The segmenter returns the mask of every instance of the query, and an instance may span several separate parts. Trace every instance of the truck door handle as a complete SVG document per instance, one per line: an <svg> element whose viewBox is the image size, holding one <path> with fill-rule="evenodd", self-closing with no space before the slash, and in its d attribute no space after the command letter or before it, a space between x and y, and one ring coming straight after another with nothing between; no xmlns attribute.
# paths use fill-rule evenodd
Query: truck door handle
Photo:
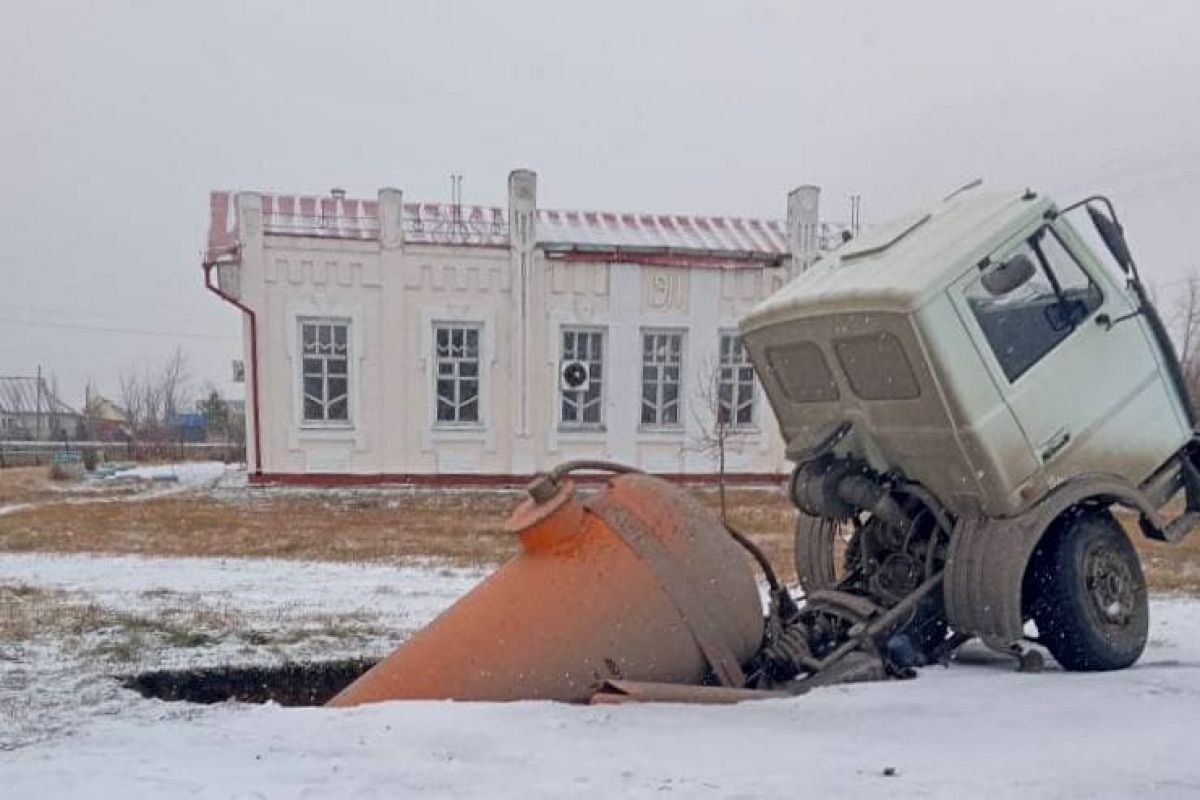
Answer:
<svg viewBox="0 0 1200 800"><path fill-rule="evenodd" d="M1044 463L1049 461L1069 443L1070 439L1070 432L1064 429L1057 432L1043 443L1041 456Z"/></svg>

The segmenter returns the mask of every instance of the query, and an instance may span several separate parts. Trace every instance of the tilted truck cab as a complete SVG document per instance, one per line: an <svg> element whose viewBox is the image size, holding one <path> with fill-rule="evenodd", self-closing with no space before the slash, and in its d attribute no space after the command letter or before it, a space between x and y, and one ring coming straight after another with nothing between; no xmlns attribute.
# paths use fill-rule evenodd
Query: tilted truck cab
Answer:
<svg viewBox="0 0 1200 800"><path fill-rule="evenodd" d="M855 590L883 600L903 596L944 563L943 609L952 629L1007 649L1018 646L1026 619L1035 619L1049 648L1065 665L1088 669L1121 666L1140 655L1145 636L1145 586L1135 555L1107 510L1115 502L1137 509L1147 534L1173 540L1192 528L1197 505L1191 408L1175 353L1139 280L1111 205L1101 198L1060 211L1051 200L1032 191L984 192L972 187L936 205L872 230L820 259L741 321L743 338L797 466L791 494L804 515L797 531L797 570L810 589L832 589L846 575ZM1189 490L1185 513L1171 523L1158 512L1181 488ZM1080 588L1056 585L1052 574L1069 568L1084 571ZM1071 525L1090 531L1095 546L1077 553ZM913 537L913 516L926 511L941 521ZM879 532L890 520L871 504L891 497L890 523L906 530ZM1123 646L1104 653L1103 642L1125 633ZM842 538L849 555L832 552Z"/></svg>

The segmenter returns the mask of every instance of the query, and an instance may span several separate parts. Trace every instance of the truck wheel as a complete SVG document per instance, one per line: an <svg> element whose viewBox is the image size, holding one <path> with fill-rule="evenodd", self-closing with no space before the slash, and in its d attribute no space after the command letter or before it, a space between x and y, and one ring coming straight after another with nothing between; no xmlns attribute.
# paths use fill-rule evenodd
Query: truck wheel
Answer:
<svg viewBox="0 0 1200 800"><path fill-rule="evenodd" d="M1042 642L1066 671L1100 671L1124 668L1134 663L1144 651L1148 634L1148 600L1145 580L1136 551L1120 526L1108 511L1082 511L1064 519L1044 537L1033 557L1028 578L1033 617Z"/></svg>
<svg viewBox="0 0 1200 800"><path fill-rule="evenodd" d="M835 588L847 571L846 566L847 555L853 536L853 526L851 522L811 516L799 513L796 524L794 550L794 563L799 582L805 593Z"/></svg>

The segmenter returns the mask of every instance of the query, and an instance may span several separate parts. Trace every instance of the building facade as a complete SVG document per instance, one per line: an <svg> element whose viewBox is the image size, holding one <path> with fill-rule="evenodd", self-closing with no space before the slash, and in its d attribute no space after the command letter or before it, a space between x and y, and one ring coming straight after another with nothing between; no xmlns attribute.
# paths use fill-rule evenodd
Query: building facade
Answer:
<svg viewBox="0 0 1200 800"><path fill-rule="evenodd" d="M769 479L784 472L782 441L737 338L737 319L784 283L820 246L816 187L801 187L788 198L788 221L562 211L538 208L536 174L518 169L508 179L508 209L407 203L399 190L382 188L372 200L351 200L338 190L325 197L213 191L205 271L208 288L242 310L247 389L247 443L252 480L264 482L514 482L568 459L601 458L633 464L657 473L700 478L717 472L722 443L728 479Z"/></svg>

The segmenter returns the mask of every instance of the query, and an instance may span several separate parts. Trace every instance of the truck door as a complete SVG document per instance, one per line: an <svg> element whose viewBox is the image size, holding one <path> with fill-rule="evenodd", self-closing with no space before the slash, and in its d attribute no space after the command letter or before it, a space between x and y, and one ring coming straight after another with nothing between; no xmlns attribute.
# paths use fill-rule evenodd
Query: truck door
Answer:
<svg viewBox="0 0 1200 800"><path fill-rule="evenodd" d="M956 290L956 301L974 339L1041 467L1042 492L1066 478L1083 473L1106 473L1120 476L1137 485L1185 444L1190 435L1143 320L1137 317L1111 324L1135 310L1125 290L1100 269L1086 270L1079 255L1082 245L1068 246L1064 233L1047 224L1028 237L1006 246L989 260L998 265L1019 254L1028 258L1037 269L1026 283L1000 296L988 290L983 271L964 276Z"/></svg>

